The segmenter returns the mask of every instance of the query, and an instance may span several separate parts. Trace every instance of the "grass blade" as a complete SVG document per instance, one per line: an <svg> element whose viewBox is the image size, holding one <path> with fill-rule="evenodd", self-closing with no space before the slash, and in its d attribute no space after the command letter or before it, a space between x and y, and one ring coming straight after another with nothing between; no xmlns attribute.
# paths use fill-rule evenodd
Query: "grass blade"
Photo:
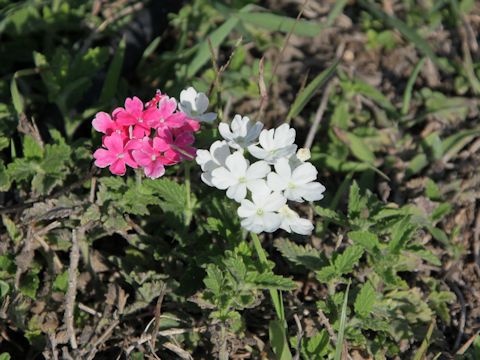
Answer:
<svg viewBox="0 0 480 360"><path fill-rule="evenodd" d="M196 55L195 56L188 66L186 72L187 77L192 77L200 70L202 66L206 64L211 58L209 44L207 40L204 40L200 45ZM238 24L240 18L232 17L225 22L217 29L209 34L206 38L209 38L211 43L214 48L218 47L226 38Z"/></svg>
<svg viewBox="0 0 480 360"><path fill-rule="evenodd" d="M350 282L349 282L345 293L344 302L343 302L341 315L340 322L340 326L335 349L335 354L334 359L337 360L341 360L342 356L344 335L345 331L346 324L347 306L349 290L350 286Z"/></svg>
<svg viewBox="0 0 480 360"><path fill-rule="evenodd" d="M331 27L336 18L341 14L348 1L349 0L337 0L334 5L332 9L329 13L327 17L326 26L324 27Z"/></svg>
<svg viewBox="0 0 480 360"><path fill-rule="evenodd" d="M360 5L368 10L373 15L391 27L396 29L422 53L428 57L439 67L447 73L452 73L452 68L448 65L440 60L436 55L428 42L417 33L416 31L409 27L402 21L395 17L389 15L384 12L376 5L372 4L366 0L359 0Z"/></svg>
<svg viewBox="0 0 480 360"><path fill-rule="evenodd" d="M282 360L291 360L292 356L289 348L288 341L286 335L284 321L278 319L270 321L269 326L269 334L270 344L275 354L277 359Z"/></svg>
<svg viewBox="0 0 480 360"><path fill-rule="evenodd" d="M24 100L18 88L18 86L16 80L16 75L15 73L11 80L10 89L13 104L16 111L18 115L24 113Z"/></svg>
<svg viewBox="0 0 480 360"><path fill-rule="evenodd" d="M421 69L422 69L423 65L425 61L425 58L422 58L417 64L413 70L410 77L409 78L406 87L403 98L402 109L401 111L402 115L406 115L408 112L410 106L410 102L412 94L413 87Z"/></svg>
<svg viewBox="0 0 480 360"><path fill-rule="evenodd" d="M432 321L428 328L427 333L420 347L414 357L413 360L420 360L424 359L425 356L427 351L430 344L430 340L434 329L435 323L435 321Z"/></svg>
<svg viewBox="0 0 480 360"><path fill-rule="evenodd" d="M298 94L294 102L291 107L286 119L287 124L293 118L297 116L303 109L311 99L315 93L317 89L326 83L334 73L339 62L338 58L333 64L318 75Z"/></svg>
<svg viewBox="0 0 480 360"><path fill-rule="evenodd" d="M322 24L306 20L298 20L285 16L269 13L258 12L244 13L239 12L235 15L243 22L272 31L279 31L287 34L295 26L293 33L300 36L314 37L317 36L324 27Z"/></svg>
<svg viewBox="0 0 480 360"><path fill-rule="evenodd" d="M100 99L100 103L105 103L109 101L114 97L118 87L118 82L120 77L123 64L126 45L125 38L122 38L115 52L114 56L110 65L108 69L105 81L101 92Z"/></svg>

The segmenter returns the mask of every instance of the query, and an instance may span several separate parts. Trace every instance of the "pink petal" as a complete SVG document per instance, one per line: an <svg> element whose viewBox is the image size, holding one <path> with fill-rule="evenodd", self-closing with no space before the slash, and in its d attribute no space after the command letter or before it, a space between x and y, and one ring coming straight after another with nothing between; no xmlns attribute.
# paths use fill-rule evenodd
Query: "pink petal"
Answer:
<svg viewBox="0 0 480 360"><path fill-rule="evenodd" d="M159 100L158 107L161 117L166 118L173 114L177 106L177 101L173 98L169 98L166 96Z"/></svg>
<svg viewBox="0 0 480 360"><path fill-rule="evenodd" d="M133 125L137 123L137 117L133 116L129 112L125 110L120 108L115 114L115 117L120 125L124 126L128 126Z"/></svg>
<svg viewBox="0 0 480 360"><path fill-rule="evenodd" d="M124 142L122 136L119 134L114 133L110 136L108 136L104 138L104 146L115 155L122 153L124 148Z"/></svg>
<svg viewBox="0 0 480 360"><path fill-rule="evenodd" d="M170 149L170 144L166 142L164 138L156 137L154 138L153 139L153 149L154 149L159 152L164 152Z"/></svg>
<svg viewBox="0 0 480 360"><path fill-rule="evenodd" d="M160 161L153 161L150 166L145 167L144 172L146 176L152 179L155 179L161 177L165 173L165 169L163 165Z"/></svg>
<svg viewBox="0 0 480 360"><path fill-rule="evenodd" d="M138 166L137 162L134 159L131 154L131 152L125 152L124 155L123 159L126 164L133 168L137 168Z"/></svg>
<svg viewBox="0 0 480 360"><path fill-rule="evenodd" d="M141 139L146 136L149 136L150 134L150 127L147 127L143 125L145 124L136 123L138 124L134 126L133 131L133 138L136 139Z"/></svg>
<svg viewBox="0 0 480 360"><path fill-rule="evenodd" d="M97 113L93 121L92 120L92 125L96 131L106 134L109 130L111 132L115 128L115 124L112 120L109 114L108 114L104 112L100 112L98 113Z"/></svg>
<svg viewBox="0 0 480 360"><path fill-rule="evenodd" d="M125 162L123 161L124 160L119 158L113 162L109 169L113 174L120 175L124 175L126 171L126 169Z"/></svg>
<svg viewBox="0 0 480 360"><path fill-rule="evenodd" d="M185 114L179 112L171 115L169 117L165 119L165 123L171 128L179 128L185 125L186 119L186 118Z"/></svg>
<svg viewBox="0 0 480 360"><path fill-rule="evenodd" d="M157 129L157 136L165 142L165 143L170 144L174 143L173 139L173 135L169 128L165 127Z"/></svg>
<svg viewBox="0 0 480 360"><path fill-rule="evenodd" d="M150 165L152 162L151 156L140 150L136 150L132 151L132 156L134 160L135 160L137 164L143 167L150 166Z"/></svg>
<svg viewBox="0 0 480 360"><path fill-rule="evenodd" d="M191 145L194 141L195 139L192 133L190 132L185 131L183 132L178 134L175 139L175 144L180 147L182 147L187 145Z"/></svg>
<svg viewBox="0 0 480 360"><path fill-rule="evenodd" d="M136 118L140 118L142 114L143 108L143 102L136 96L132 98L127 98L125 101L125 107L126 111L127 111Z"/></svg>
<svg viewBox="0 0 480 360"><path fill-rule="evenodd" d="M200 130L200 122L197 121L189 118L187 117L185 121L186 121L186 123L185 127L189 128L192 131L196 132Z"/></svg>
<svg viewBox="0 0 480 360"><path fill-rule="evenodd" d="M96 159L95 164L97 167L102 168L106 167L114 162L116 158L115 154L113 154L107 150L102 148L98 149L94 152L93 157Z"/></svg>
<svg viewBox="0 0 480 360"><path fill-rule="evenodd" d="M157 128L160 124L161 114L159 110L154 107L153 107L143 111L142 117L145 123L146 124L150 127Z"/></svg>

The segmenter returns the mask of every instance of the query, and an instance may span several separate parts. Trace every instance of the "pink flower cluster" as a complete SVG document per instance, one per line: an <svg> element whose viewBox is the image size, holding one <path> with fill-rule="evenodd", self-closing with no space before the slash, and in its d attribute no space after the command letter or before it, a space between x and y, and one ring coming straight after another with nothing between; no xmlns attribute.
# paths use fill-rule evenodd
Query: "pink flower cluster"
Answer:
<svg viewBox="0 0 480 360"><path fill-rule="evenodd" d="M126 165L135 168L143 168L146 176L153 179L161 177L165 172L165 166L176 164L184 160L191 160L195 158L196 150L192 145L195 139L193 134L201 128L199 122L190 118L184 113L177 110L177 101L158 91L155 97L145 104L137 97L127 98L125 102L125 106L116 108L111 115L104 112L97 113L91 125L99 132L105 134L102 139L102 148L96 150L93 156L95 160L95 165L101 168L108 167L113 174L124 175L126 171Z"/></svg>

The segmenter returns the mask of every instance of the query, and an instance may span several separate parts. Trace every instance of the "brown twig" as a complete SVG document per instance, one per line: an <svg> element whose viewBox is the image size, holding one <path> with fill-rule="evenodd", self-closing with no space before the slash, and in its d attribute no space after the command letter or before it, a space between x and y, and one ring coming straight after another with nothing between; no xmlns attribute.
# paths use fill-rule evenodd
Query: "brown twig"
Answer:
<svg viewBox="0 0 480 360"><path fill-rule="evenodd" d="M312 145L317 131L323 117L325 111L327 107L328 101L332 87L333 81L329 81L325 89L320 103L315 116L314 121L310 129L304 144L304 148L310 149Z"/></svg>
<svg viewBox="0 0 480 360"><path fill-rule="evenodd" d="M89 360L93 360L97 351L97 348L107 340L111 335L111 334L116 326L117 327L120 321L118 320L114 320L101 336L97 339L95 343L93 344L92 349L89 354L87 359Z"/></svg>
<svg viewBox="0 0 480 360"><path fill-rule="evenodd" d="M64 321L66 325L68 335L72 349L77 349L77 345L75 333L74 322L74 307L76 295L77 287L77 270L80 256L79 247L77 236L77 232L74 228L72 231L72 245L70 253L70 263L68 273L68 286L67 293L65 299L65 310Z"/></svg>
<svg viewBox="0 0 480 360"><path fill-rule="evenodd" d="M299 318L297 314L295 314L293 315L297 328L297 342L296 353L294 357L293 356L293 360L298 360L300 359L301 351L301 342L304 335L304 332Z"/></svg>
<svg viewBox="0 0 480 360"><path fill-rule="evenodd" d="M460 303L461 309L460 317L459 321L458 330L457 336L454 345L454 349L455 349L459 348L462 338L464 334L464 330L466 321L466 306L464 297L462 293L456 284L452 282L448 282L449 286L453 289Z"/></svg>
<svg viewBox="0 0 480 360"><path fill-rule="evenodd" d="M322 310L318 309L317 313L319 317L320 322L324 327L327 331L333 343L336 344L337 340L337 337L328 319L325 315Z"/></svg>
<svg viewBox="0 0 480 360"><path fill-rule="evenodd" d="M161 287L155 309L155 321L154 328L152 332L152 341L151 339L152 348L155 349L156 339L159 331L160 325L161 308L163 301L164 296L166 292L166 285L164 282Z"/></svg>

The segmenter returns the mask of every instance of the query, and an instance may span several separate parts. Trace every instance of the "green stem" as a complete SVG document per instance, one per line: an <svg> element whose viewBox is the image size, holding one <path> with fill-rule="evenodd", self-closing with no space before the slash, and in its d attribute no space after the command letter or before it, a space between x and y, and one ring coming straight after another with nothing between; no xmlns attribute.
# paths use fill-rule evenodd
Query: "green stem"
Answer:
<svg viewBox="0 0 480 360"><path fill-rule="evenodd" d="M190 170L191 164L190 166L190 162L186 161L185 163L184 161L185 167L185 178L186 200L186 208L184 212L185 225L187 226L190 224L192 216L192 210L191 191Z"/></svg>
<svg viewBox="0 0 480 360"><path fill-rule="evenodd" d="M281 294L281 292L273 289L269 289L270 295L276 311L277 315L280 320L285 321L285 316L283 304L283 300ZM266 253L261 244L257 234L252 232L251 235L253 242L254 247L258 257L262 265L268 266L268 261Z"/></svg>
<svg viewBox="0 0 480 360"><path fill-rule="evenodd" d="M137 169L135 170L135 174L136 184L137 188L140 188L142 184L143 170L141 169Z"/></svg>

